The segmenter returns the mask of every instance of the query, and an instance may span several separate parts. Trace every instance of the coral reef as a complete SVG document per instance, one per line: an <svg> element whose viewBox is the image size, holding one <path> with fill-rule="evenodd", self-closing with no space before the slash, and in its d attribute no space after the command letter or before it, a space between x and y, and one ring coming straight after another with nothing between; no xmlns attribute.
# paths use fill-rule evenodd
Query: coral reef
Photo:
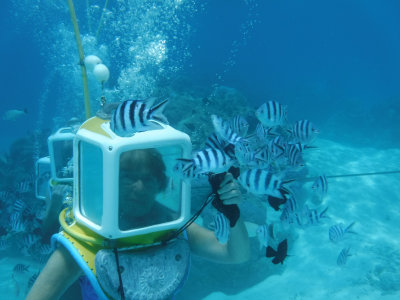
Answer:
<svg viewBox="0 0 400 300"><path fill-rule="evenodd" d="M193 91L188 90L178 93L173 90L169 91L170 101L165 113L171 125L176 128L188 134L191 138L194 150L200 148L206 139L213 131L213 127L211 121L211 115L215 114L227 120L238 114L247 117L251 112L247 104L246 98L236 89L219 85L214 85L209 93L205 95L200 95Z"/></svg>

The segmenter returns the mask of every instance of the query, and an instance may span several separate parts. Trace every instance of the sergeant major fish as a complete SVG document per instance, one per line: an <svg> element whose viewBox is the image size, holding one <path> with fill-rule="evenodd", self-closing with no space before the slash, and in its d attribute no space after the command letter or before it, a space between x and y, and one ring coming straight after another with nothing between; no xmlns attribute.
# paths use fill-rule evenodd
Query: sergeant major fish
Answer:
<svg viewBox="0 0 400 300"><path fill-rule="evenodd" d="M308 144L311 143L319 132L319 130L315 128L314 124L311 122L307 120L301 120L297 122L296 122L293 127L293 134L297 141L304 144Z"/></svg>
<svg viewBox="0 0 400 300"><path fill-rule="evenodd" d="M307 225L311 225L313 226L317 225L321 223L321 219L325 218L329 218L326 214L328 207L325 208L322 212L318 213L319 212L315 209L310 209L306 204L303 209L303 212L305 219L306 217Z"/></svg>
<svg viewBox="0 0 400 300"><path fill-rule="evenodd" d="M283 196L279 189L281 188L282 183L280 179L276 176L270 172L265 170L259 169L249 169L240 173L238 180L245 189L249 192L258 195L267 195L275 197L282 199Z"/></svg>
<svg viewBox="0 0 400 300"><path fill-rule="evenodd" d="M290 145L287 150L288 160L289 165L293 167L302 167L304 166L304 162L300 151L294 145Z"/></svg>
<svg viewBox="0 0 400 300"><path fill-rule="evenodd" d="M195 154L193 159L178 159L178 161L184 162L183 171L188 171L186 170L192 169L194 175L206 173L210 172L217 173L221 173L226 171L233 165L234 161L224 152L219 149L211 148L207 148L200 151Z"/></svg>
<svg viewBox="0 0 400 300"><path fill-rule="evenodd" d="M347 258L352 255L348 252L350 252L350 247L346 247L348 248L343 248L339 254L337 260L337 265L340 266L344 266L347 262Z"/></svg>
<svg viewBox="0 0 400 300"><path fill-rule="evenodd" d="M230 229L230 224L227 218L222 213L218 212L214 217L214 222L213 226L214 230L214 233L218 241L222 244L226 244L227 243L229 239Z"/></svg>
<svg viewBox="0 0 400 300"><path fill-rule="evenodd" d="M250 167L255 167L257 166L255 156L255 152L247 141L243 140L240 140L234 147L234 153L237 160L240 165Z"/></svg>
<svg viewBox="0 0 400 300"><path fill-rule="evenodd" d="M323 176L319 176L314 182L312 186L313 191L318 194L318 196L322 198L322 197L326 196L326 195L328 191L328 183L325 175L321 175Z"/></svg>
<svg viewBox="0 0 400 300"><path fill-rule="evenodd" d="M352 222L351 224L346 227L345 228L343 223L341 223L337 224L330 227L329 230L329 238L331 241L336 243L337 242L343 239L345 234L348 233L355 233L349 230L355 223L356 222Z"/></svg>
<svg viewBox="0 0 400 300"><path fill-rule="evenodd" d="M230 123L224 120L220 117L216 115L212 115L211 117L214 128L217 134L223 139L231 144L235 144L242 139L233 129L230 124Z"/></svg>
<svg viewBox="0 0 400 300"><path fill-rule="evenodd" d="M174 165L173 170L174 175L181 179L186 180L191 180L197 178L198 178L202 175L206 175L204 174L198 173L196 172L194 164L191 164L191 160L187 160L179 159L177 163Z"/></svg>
<svg viewBox="0 0 400 300"><path fill-rule="evenodd" d="M137 132L139 132L161 128L161 126L153 121L157 121L165 124L169 124L166 118L162 113L162 111L165 107L169 99L165 100L156 105L153 105L155 98L150 98L144 101L136 100L128 100L121 103L113 113L110 123L110 127L113 132L119 136L124 137L128 137L132 136Z"/></svg>
<svg viewBox="0 0 400 300"><path fill-rule="evenodd" d="M16 264L13 268L13 273L18 274L24 273L29 271L29 265L27 265L19 263L20 264Z"/></svg>
<svg viewBox="0 0 400 300"><path fill-rule="evenodd" d="M268 243L270 239L274 239L275 238L274 235L273 223L269 224L267 224L259 225L256 231L257 236L260 244L260 247L265 246L263 247L268 247Z"/></svg>
<svg viewBox="0 0 400 300"><path fill-rule="evenodd" d="M233 118L232 123L232 128L236 134L237 133L239 136L244 137L245 137L247 133L249 128L249 124L246 119L243 116L237 115Z"/></svg>
<svg viewBox="0 0 400 300"><path fill-rule="evenodd" d="M279 102L275 101L268 101L260 106L256 111L256 114L255 112L257 118L263 125L267 127L271 127L281 125L285 122L286 122L287 110L286 106L281 105Z"/></svg>

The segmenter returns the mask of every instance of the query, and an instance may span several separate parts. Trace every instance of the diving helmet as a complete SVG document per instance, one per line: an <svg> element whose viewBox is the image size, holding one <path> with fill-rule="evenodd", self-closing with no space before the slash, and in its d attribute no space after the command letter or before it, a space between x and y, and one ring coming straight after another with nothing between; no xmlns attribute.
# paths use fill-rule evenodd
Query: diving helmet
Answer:
<svg viewBox="0 0 400 300"><path fill-rule="evenodd" d="M57 182L72 182L73 180L73 140L75 136L75 132L73 127L62 127L53 134L48 138L48 146L50 158L52 179Z"/></svg>
<svg viewBox="0 0 400 300"><path fill-rule="evenodd" d="M74 190L73 213L76 221L98 234L108 239L117 239L177 229L183 226L190 216L190 183L174 176L173 170L177 159L191 157L191 143L188 135L160 122L160 129L138 132L130 137L121 137L115 134L110 128L110 122L97 117L93 117L85 122L76 133L73 145Z"/></svg>

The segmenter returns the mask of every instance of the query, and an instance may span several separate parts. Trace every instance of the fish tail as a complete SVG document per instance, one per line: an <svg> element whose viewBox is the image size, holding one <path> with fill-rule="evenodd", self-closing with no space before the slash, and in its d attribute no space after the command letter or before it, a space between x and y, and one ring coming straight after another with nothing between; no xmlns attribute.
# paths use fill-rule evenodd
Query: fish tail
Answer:
<svg viewBox="0 0 400 300"><path fill-rule="evenodd" d="M350 230L353 226L355 223L356 222L352 222L351 224L346 227L345 232L350 233L356 234L356 232L355 232L351 230Z"/></svg>
<svg viewBox="0 0 400 300"><path fill-rule="evenodd" d="M275 251L272 247L268 246L266 249L266 257L275 257L277 255L277 251Z"/></svg>
<svg viewBox="0 0 400 300"><path fill-rule="evenodd" d="M317 149L318 147L317 146L307 145L306 144L305 149Z"/></svg>
<svg viewBox="0 0 400 300"><path fill-rule="evenodd" d="M326 211L327 213L328 207L327 207L320 213L319 217L322 218L329 218L329 216L325 215Z"/></svg>
<svg viewBox="0 0 400 300"><path fill-rule="evenodd" d="M167 125L169 124L168 120L167 119L163 114L162 112L166 105L168 101L168 99L165 99L165 100L156 105L152 106L149 110L149 112L148 114L151 120L152 119L161 122Z"/></svg>
<svg viewBox="0 0 400 300"><path fill-rule="evenodd" d="M194 163L193 159L178 158L177 161L181 162L183 163L182 170L182 171L186 171L191 168L194 167Z"/></svg>

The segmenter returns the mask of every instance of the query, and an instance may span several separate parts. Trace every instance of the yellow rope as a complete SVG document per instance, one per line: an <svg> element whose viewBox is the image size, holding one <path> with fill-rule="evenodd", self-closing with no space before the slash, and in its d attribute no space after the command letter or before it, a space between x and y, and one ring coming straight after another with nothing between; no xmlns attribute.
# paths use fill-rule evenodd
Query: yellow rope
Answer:
<svg viewBox="0 0 400 300"><path fill-rule="evenodd" d="M67 0L72 21L76 40L80 59L81 70L82 74L83 85L84 95L85 110L86 114L86 119L89 119L91 115L90 108L90 101L88 83L87 77L86 68L84 64L84 54L82 45L80 37L79 29L75 12L74 6L72 0Z"/></svg>

